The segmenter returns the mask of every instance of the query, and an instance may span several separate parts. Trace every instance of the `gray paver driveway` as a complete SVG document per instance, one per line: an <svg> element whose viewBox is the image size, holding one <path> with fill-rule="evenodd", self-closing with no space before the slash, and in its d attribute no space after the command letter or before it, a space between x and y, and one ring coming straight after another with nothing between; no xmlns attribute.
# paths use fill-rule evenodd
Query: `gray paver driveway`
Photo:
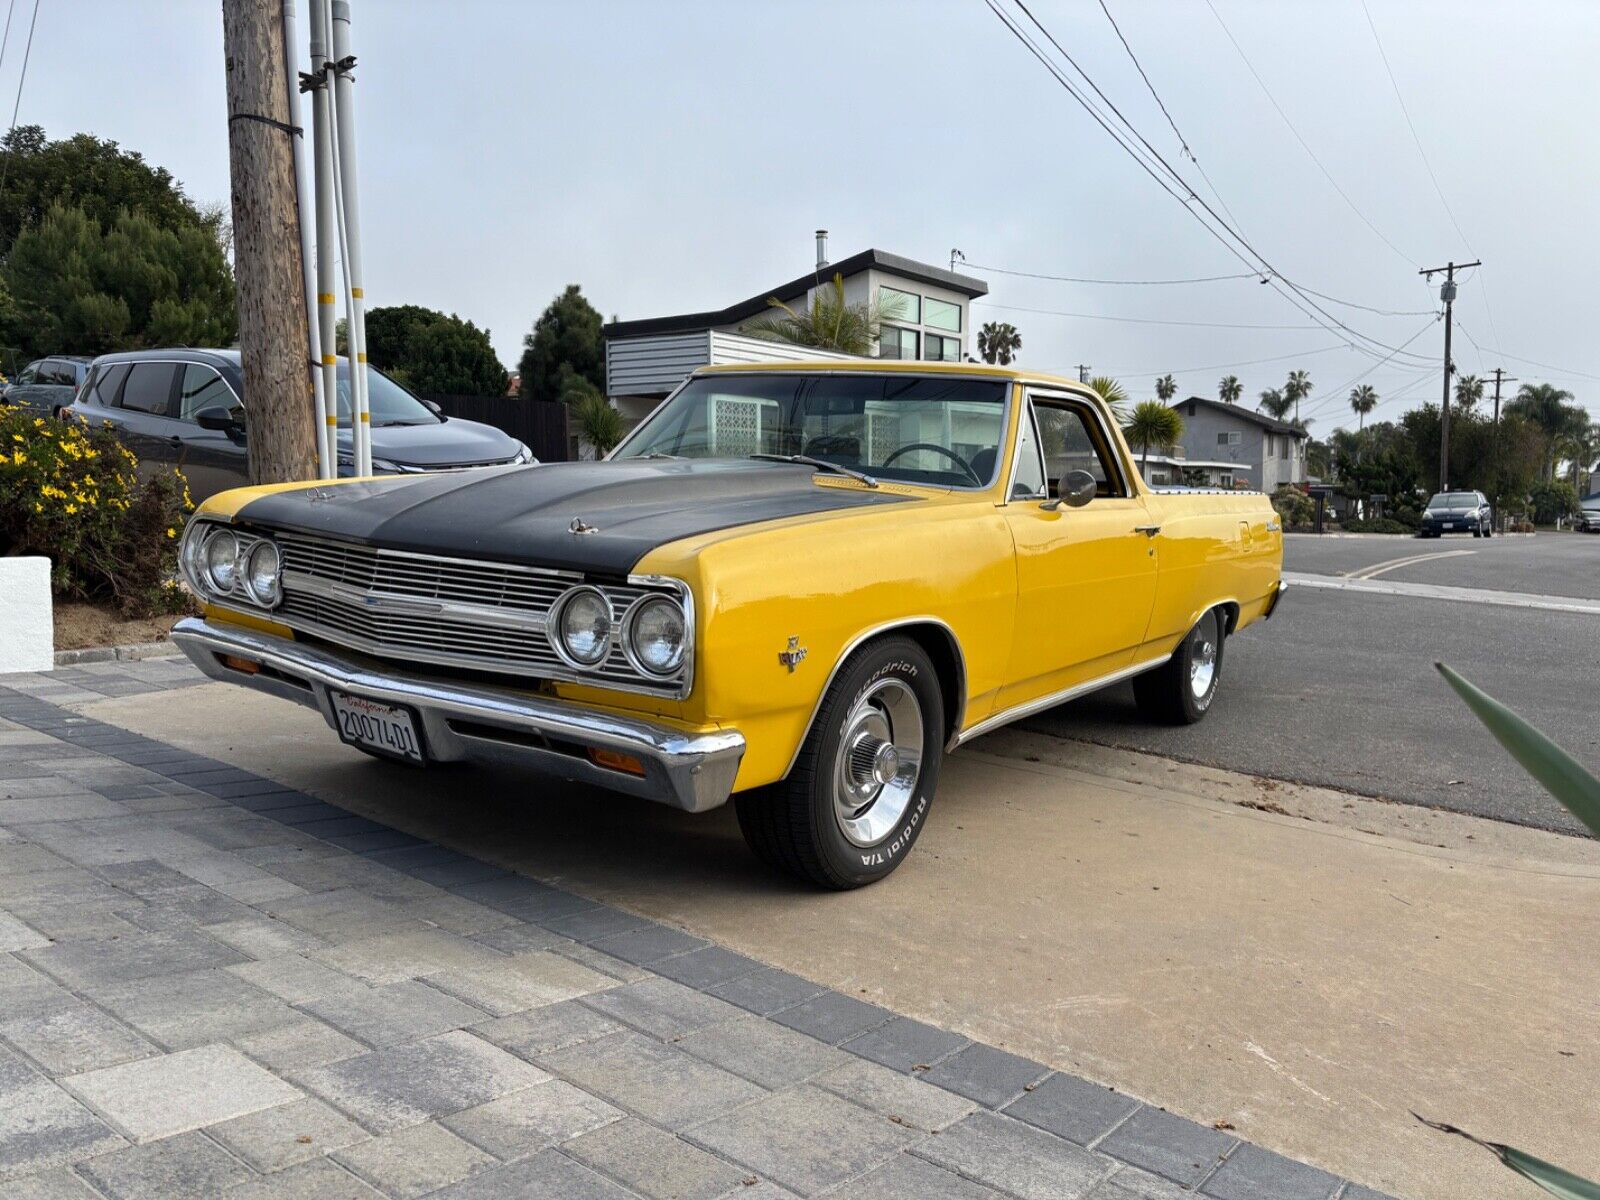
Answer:
<svg viewBox="0 0 1600 1200"><path fill-rule="evenodd" d="M185 685L193 676L179 663L112 663L0 683L0 1195L71 1197L601 1197L692 1198L809 1196L1149 1200L1189 1194L1244 1200L1365 1196L1345 1181L1033 1062L840 994L697 938L360 818L264 779L75 714L54 702Z"/></svg>

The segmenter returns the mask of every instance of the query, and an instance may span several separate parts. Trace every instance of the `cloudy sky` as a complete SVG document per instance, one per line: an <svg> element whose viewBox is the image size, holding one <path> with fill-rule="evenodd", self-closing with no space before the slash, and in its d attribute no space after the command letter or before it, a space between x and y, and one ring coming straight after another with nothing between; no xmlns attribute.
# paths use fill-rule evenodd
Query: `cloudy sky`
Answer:
<svg viewBox="0 0 1600 1200"><path fill-rule="evenodd" d="M1299 365L1316 381L1307 413L1318 433L1351 419L1344 395L1374 362L1253 279L1163 286L1114 286L1027 279L1002 270L1120 281L1238 274L1242 267L1112 142L978 0L725 0L518 2L355 0L359 149L369 304L412 302L456 312L488 327L508 367L537 311L565 284L576 281L606 314L637 318L722 306L799 274L812 264L812 230L829 227L835 259L870 245L938 264L958 247L992 290L977 318L1011 320L1024 335L1023 362L1068 374L1085 362L1147 396L1158 373L1173 371L1184 393L1213 394L1219 375L1237 372L1252 397ZM1482 257L1456 303L1458 366L1556 381L1600 414L1600 339L1595 338L1600 164L1595 135L1600 7L1587 0L1365 0L1345 0L1105 0L1234 224L1288 279L1385 314L1318 301L1362 336L1438 358L1443 333L1418 267ZM58 137L83 129L118 141L173 171L196 200L226 199L228 161L218 0L42 0L19 116ZM1029 0L1033 12L1153 145L1217 208L1095 0ZM1379 419L1438 394L1439 373L1395 359L1364 376L1386 398ZM0 97L13 101L28 0L17 0L11 46L0 66ZM1380 54L1380 41L1417 134L1415 141Z"/></svg>

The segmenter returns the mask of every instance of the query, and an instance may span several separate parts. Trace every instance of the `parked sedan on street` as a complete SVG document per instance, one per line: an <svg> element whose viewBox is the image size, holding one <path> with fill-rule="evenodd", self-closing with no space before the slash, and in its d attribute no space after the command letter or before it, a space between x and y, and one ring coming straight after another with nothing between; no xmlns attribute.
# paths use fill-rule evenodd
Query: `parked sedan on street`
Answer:
<svg viewBox="0 0 1600 1200"><path fill-rule="evenodd" d="M0 400L7 404L31 409L42 415L54 415L71 403L90 369L91 359L86 356L55 356L30 362L0 394Z"/></svg>
<svg viewBox="0 0 1600 1200"><path fill-rule="evenodd" d="M1431 498L1423 514L1419 532L1420 537L1440 537L1445 533L1470 531L1475 537L1492 537L1492 508L1484 493L1476 491L1440 492Z"/></svg>
<svg viewBox="0 0 1600 1200"><path fill-rule="evenodd" d="M63 411L91 425L109 425L140 460L141 468L177 467L184 472L196 503L218 492L248 484L247 428L239 351L176 349L116 353L96 358L79 399ZM530 449L521 441L491 426L444 415L376 369L369 368L369 400L374 474L410 474L471 467L534 462ZM339 475L353 476L347 359L338 359Z"/></svg>
<svg viewBox="0 0 1600 1200"><path fill-rule="evenodd" d="M1578 514L1573 521L1572 528L1576 531L1590 533L1600 533L1600 499L1592 500L1584 500Z"/></svg>

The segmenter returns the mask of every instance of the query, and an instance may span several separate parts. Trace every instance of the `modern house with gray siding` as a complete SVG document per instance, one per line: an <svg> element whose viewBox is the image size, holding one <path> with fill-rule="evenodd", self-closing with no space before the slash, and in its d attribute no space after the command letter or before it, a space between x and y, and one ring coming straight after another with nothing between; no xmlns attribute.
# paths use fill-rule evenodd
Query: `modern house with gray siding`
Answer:
<svg viewBox="0 0 1600 1200"><path fill-rule="evenodd" d="M1222 464L1237 464L1245 473L1245 485L1270 494L1284 484L1304 484L1307 479L1306 450L1310 435L1304 430L1242 406L1192 396L1171 405L1185 421L1181 444L1186 459L1202 461L1216 473L1220 482L1228 473ZM1238 478L1229 478L1223 486L1240 486Z"/></svg>
<svg viewBox="0 0 1600 1200"><path fill-rule="evenodd" d="M855 357L751 336L740 331L750 321L773 314L769 296L804 312L818 287L828 287L836 274L842 277L847 304L875 300L885 312L875 356L960 362L976 351L969 302L989 291L984 281L872 248L835 263L825 262L825 242L819 234L819 262L811 272L722 309L657 318L613 322L604 326L607 396L631 423L644 417L694 370L704 365L765 361L850 360Z"/></svg>

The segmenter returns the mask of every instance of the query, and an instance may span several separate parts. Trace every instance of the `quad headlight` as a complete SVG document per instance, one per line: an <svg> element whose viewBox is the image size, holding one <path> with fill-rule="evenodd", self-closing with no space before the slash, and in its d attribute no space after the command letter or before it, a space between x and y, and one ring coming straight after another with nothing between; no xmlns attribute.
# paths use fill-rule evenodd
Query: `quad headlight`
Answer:
<svg viewBox="0 0 1600 1200"><path fill-rule="evenodd" d="M609 653L613 639L614 622L610 603L606 595L594 587L571 588L556 604L553 641L560 654L572 665L585 668L597 667Z"/></svg>
<svg viewBox="0 0 1600 1200"><path fill-rule="evenodd" d="M282 566L280 553L273 541L262 539L247 554L244 576L244 586L251 598L264 607L275 608L282 598Z"/></svg>
<svg viewBox="0 0 1600 1200"><path fill-rule="evenodd" d="M683 663L687 644L687 625L684 610L678 602L665 596L652 596L636 601L624 619L624 643L626 652L634 665L647 674L659 676L670 676L679 670Z"/></svg>
<svg viewBox="0 0 1600 1200"><path fill-rule="evenodd" d="M250 533L241 534L229 529L206 523L191 525L185 534L180 561L184 576L200 597L209 600L242 600L259 607L274 609L281 603L283 563L280 549L271 538Z"/></svg>
<svg viewBox="0 0 1600 1200"><path fill-rule="evenodd" d="M204 545L203 562L205 579L217 592L225 594L233 591L239 575L239 541L232 532L224 529L211 534Z"/></svg>

